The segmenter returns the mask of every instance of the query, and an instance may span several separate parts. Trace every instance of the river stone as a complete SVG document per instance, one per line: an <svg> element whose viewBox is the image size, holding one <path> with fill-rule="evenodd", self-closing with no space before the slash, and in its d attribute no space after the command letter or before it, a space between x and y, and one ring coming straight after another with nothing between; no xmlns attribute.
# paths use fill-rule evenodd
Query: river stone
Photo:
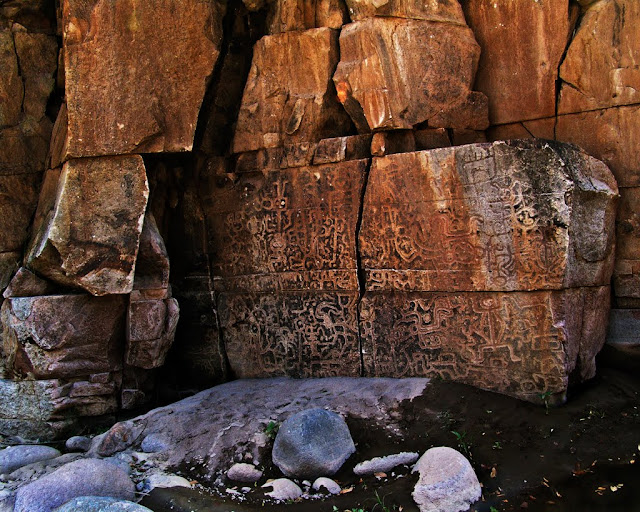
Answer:
<svg viewBox="0 0 640 512"><path fill-rule="evenodd" d="M106 497L90 496L83 496L71 500L55 510L55 512L141 512L150 511L152 510L130 501Z"/></svg>
<svg viewBox="0 0 640 512"><path fill-rule="evenodd" d="M15 512L50 512L74 498L85 496L105 496L133 500L135 496L135 486L125 471L113 464L98 459L83 459L72 462L41 478L20 488L17 493L15 507Z"/></svg>
<svg viewBox="0 0 640 512"><path fill-rule="evenodd" d="M312 487L314 490L319 491L323 488L331 494L339 494L341 490L340 485L333 480L325 477L319 477L313 482Z"/></svg>
<svg viewBox="0 0 640 512"><path fill-rule="evenodd" d="M421 512L458 512L468 510L469 506L481 497L481 487L476 475L468 460L460 452L448 447L437 447L427 450L415 465L413 472L418 472L420 476L412 494L414 500L419 507Z"/></svg>
<svg viewBox="0 0 640 512"><path fill-rule="evenodd" d="M385 472L390 470L397 466L412 464L417 460L418 460L419 454L414 452L401 452L401 453L390 455L383 457L377 457L360 463L355 466L353 471L357 475L371 475L380 472Z"/></svg>
<svg viewBox="0 0 640 512"><path fill-rule="evenodd" d="M6 448L0 452L0 474L4 473L8 474L21 467L32 463L52 459L62 454L56 449L48 446L38 445L21 445L17 446L11 446Z"/></svg>
<svg viewBox="0 0 640 512"><path fill-rule="evenodd" d="M82 452L86 452L90 448L91 442L91 438L84 436L72 436L66 441L65 446L69 451Z"/></svg>
<svg viewBox="0 0 640 512"><path fill-rule="evenodd" d="M272 487L273 491L265 493L265 495L279 501L292 500L296 499L302 496L302 491L300 487L291 480L284 478L280 478L264 484L262 487L265 488Z"/></svg>
<svg viewBox="0 0 640 512"><path fill-rule="evenodd" d="M227 471L227 478L235 481L249 483L253 483L259 480L262 476L263 472L255 467L253 464L241 463L236 463Z"/></svg>
<svg viewBox="0 0 640 512"><path fill-rule="evenodd" d="M339 414L319 408L303 411L292 416L282 423L275 440L272 455L273 463L287 476L301 478L312 478L335 474L354 451L356 450L347 425Z"/></svg>

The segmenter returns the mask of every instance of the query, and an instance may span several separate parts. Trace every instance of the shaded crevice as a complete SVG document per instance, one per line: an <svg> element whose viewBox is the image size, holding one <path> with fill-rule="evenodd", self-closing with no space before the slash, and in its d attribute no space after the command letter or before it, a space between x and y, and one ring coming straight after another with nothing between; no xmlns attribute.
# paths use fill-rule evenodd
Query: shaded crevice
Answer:
<svg viewBox="0 0 640 512"><path fill-rule="evenodd" d="M365 201L373 158L369 158L364 172L363 183L361 188L358 215L356 223L355 234L356 269L357 275L359 296L356 305L356 317L358 332L358 343L360 359L360 376L364 376L365 372L362 328L362 324L360 316L360 309L362 300L366 292L366 273L362 262L362 258L360 242L360 235L364 213Z"/></svg>

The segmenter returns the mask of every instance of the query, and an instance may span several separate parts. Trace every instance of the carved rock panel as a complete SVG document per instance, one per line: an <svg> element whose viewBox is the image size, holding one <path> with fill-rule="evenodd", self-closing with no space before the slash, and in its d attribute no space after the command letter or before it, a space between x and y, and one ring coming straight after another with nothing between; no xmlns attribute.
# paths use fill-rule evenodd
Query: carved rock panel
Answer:
<svg viewBox="0 0 640 512"><path fill-rule="evenodd" d="M269 293L222 293L219 299L219 313L226 351L231 369L238 378L249 378L285 375L303 378L335 376L360 376L360 358L357 315L358 292L282 292L277 294Z"/></svg>
<svg viewBox="0 0 640 512"><path fill-rule="evenodd" d="M211 238L212 264L218 290L273 291L300 290L342 290L357 291L355 234L367 160L358 160L296 169L247 173L236 175L221 175L211 196L205 199L205 209Z"/></svg>
<svg viewBox="0 0 640 512"><path fill-rule="evenodd" d="M232 149L236 153L311 141L318 141L324 138L339 136L349 132L349 119L337 100L331 79L338 61L338 32L327 27L297 32L287 32L261 38L254 47L252 63L239 112Z"/></svg>
<svg viewBox="0 0 640 512"><path fill-rule="evenodd" d="M442 291L496 291L554 289L608 284L613 266L613 243L617 185L606 166L572 146L538 141L510 141L393 155L373 160L365 198L360 243L367 290Z"/></svg>
<svg viewBox="0 0 640 512"><path fill-rule="evenodd" d="M610 287L550 291L501 293L490 292L456 293L400 292L367 293L361 302L360 309L365 375L402 377L434 376L466 383L533 401L540 401L540 394L548 392L562 400L571 379L581 380L593 377L595 373L595 355L604 344L609 307Z"/></svg>
<svg viewBox="0 0 640 512"><path fill-rule="evenodd" d="M360 132L379 129L411 129L414 125L427 121L434 127L484 129L489 125L486 102L483 109L476 97L482 94L476 93L470 97L480 52L471 30L466 26L411 19L391 18L371 18L343 26L340 36L340 60L334 76L338 96ZM465 116L460 110L471 113Z"/></svg>
<svg viewBox="0 0 640 512"><path fill-rule="evenodd" d="M392 17L425 20L463 25L466 25L462 8L457 0L437 0L433 1L415 0L346 0L352 22L376 16L383 17Z"/></svg>

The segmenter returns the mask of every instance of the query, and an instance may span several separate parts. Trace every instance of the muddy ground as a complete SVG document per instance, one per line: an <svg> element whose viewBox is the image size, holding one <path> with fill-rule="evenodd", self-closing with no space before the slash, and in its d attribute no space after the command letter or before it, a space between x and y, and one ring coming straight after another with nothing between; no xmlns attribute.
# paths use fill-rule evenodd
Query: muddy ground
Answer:
<svg viewBox="0 0 640 512"><path fill-rule="evenodd" d="M483 486L483 499L470 509L476 511L640 511L640 376L636 368L613 367L604 361L595 379L571 392L566 406L546 408L463 385L446 382L433 382L422 397L403 403L403 437L394 438L354 420L348 422L358 450L335 477L343 488L343 494L321 500L309 500L275 505L264 501L259 485L269 478L281 477L276 467L265 467L265 476L255 489L248 493L244 502L220 497L215 489L209 489L203 481L193 490L157 489L143 499L142 504L157 512L208 511L231 511L240 512L277 510L294 512L373 511L419 511L410 495L417 478L406 468L386 476L361 478L353 476L352 469L356 463L369 458L404 451L425 452L429 447L444 445L456 448L468 456Z"/></svg>

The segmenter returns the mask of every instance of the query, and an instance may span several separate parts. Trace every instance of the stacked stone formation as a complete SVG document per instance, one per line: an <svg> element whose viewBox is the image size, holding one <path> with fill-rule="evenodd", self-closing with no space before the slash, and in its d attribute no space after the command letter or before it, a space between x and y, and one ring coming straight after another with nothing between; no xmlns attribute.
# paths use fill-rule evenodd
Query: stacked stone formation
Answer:
<svg viewBox="0 0 640 512"><path fill-rule="evenodd" d="M291 0L245 1L247 11L219 0L120 4L65 0L59 8L60 59L53 24L39 4L0 6L0 107L0 185L2 191L0 283L5 290L1 367L2 419L13 433L30 422L56 433L81 415L99 415L144 403L175 335L179 309L168 282L169 260L160 232L166 233L166 212L183 172L194 174L182 192L185 239L200 241L198 271L186 276L179 296L185 300L184 359L200 373L222 380L230 369L236 376L439 375L531 399L553 392L561 397L570 381L590 378L606 324L613 245L612 221L616 184L597 162L575 149L538 143L478 144L489 140L537 137L577 143L610 167L620 187L613 293L618 307L638 307L637 198L638 80L638 3L632 0L533 2L499 4L486 0L450 1ZM239 20L258 10L268 32L255 45L240 105L243 55L235 53L234 33L222 35L226 8ZM206 166L186 170L140 155L208 150L193 145L199 113L203 122L200 144L221 145L207 154ZM56 82L65 98L53 127L47 105ZM93 329L76 319L80 310L106 328ZM213 102L204 94L212 76L220 82Z"/></svg>

